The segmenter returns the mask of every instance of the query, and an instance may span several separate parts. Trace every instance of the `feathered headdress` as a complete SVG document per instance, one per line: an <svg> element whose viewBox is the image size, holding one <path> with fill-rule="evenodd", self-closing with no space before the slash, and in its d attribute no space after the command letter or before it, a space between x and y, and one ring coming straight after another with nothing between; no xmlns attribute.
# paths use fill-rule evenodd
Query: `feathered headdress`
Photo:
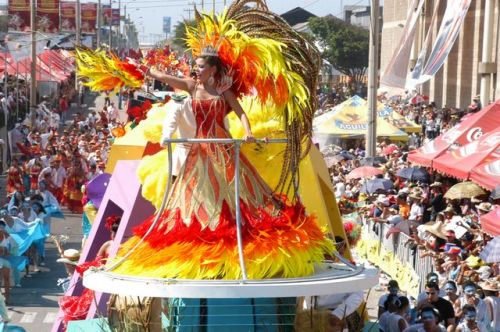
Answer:
<svg viewBox="0 0 500 332"><path fill-rule="evenodd" d="M232 73L233 84L231 88L237 97L254 94L264 107L274 109L276 116L282 120L283 128L288 140L281 177L276 191L286 194L293 185L295 195L298 189L298 169L301 158L307 154L312 134L312 119L317 106L317 99L310 93L316 89L321 61L318 50L291 27L279 16L269 11L264 0L236 0L225 12L219 15L201 14L195 10L196 26L187 28L186 40L194 56L207 54L207 50L214 50L228 71ZM252 3L256 5L253 7L247 6Z"/></svg>
<svg viewBox="0 0 500 332"><path fill-rule="evenodd" d="M78 70L77 74L82 81L84 85L89 87L92 91L117 91L124 86L132 88L140 88L144 80L144 76L137 66L131 63L122 60L112 53L108 53L103 50L93 50L83 47L76 48L76 59Z"/></svg>

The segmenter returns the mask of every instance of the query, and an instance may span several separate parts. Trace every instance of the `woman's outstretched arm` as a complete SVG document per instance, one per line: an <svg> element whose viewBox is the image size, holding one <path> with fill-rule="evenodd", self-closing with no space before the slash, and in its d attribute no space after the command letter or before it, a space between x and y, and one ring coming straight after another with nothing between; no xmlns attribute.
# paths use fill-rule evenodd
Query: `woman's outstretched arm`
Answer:
<svg viewBox="0 0 500 332"><path fill-rule="evenodd" d="M190 79L181 78L160 72L160 71L153 69L149 69L146 73L146 75L155 79L161 82L169 85L174 88L179 89L186 91L190 93L192 92L195 86L195 81L189 78Z"/></svg>

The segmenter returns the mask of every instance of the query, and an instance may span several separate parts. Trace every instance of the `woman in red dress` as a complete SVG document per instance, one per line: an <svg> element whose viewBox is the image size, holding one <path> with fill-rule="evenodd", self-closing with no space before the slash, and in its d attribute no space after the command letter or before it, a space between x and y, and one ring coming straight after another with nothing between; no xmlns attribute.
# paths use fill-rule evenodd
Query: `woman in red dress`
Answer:
<svg viewBox="0 0 500 332"><path fill-rule="evenodd" d="M146 277L201 279L236 279L241 277L236 246L235 196L234 185L236 171L234 144L201 143L193 144L170 192L166 207L156 224L152 226L156 216L152 216L134 230L135 235L122 245L117 257L122 257L137 245L130 255L114 269L115 273ZM332 250L330 241L326 239L315 218L306 214L301 202L289 203L283 195L273 193L245 156L240 155L239 176L242 185L239 192L244 250L248 276L253 279L302 276L312 274L314 270L314 263L322 260L324 252ZM224 117L233 110L241 121L246 133L245 141L255 141L246 115L229 86L224 89L216 81L224 69L218 56L201 56L196 59L198 81L190 79L181 79L155 71L150 76L175 88L188 91L192 97L191 104L197 127L195 137L201 139L232 138L224 125Z"/></svg>
<svg viewBox="0 0 500 332"><path fill-rule="evenodd" d="M39 157L40 156L36 156L33 163L29 168L28 172L29 170L31 185L31 190L36 191L34 190L38 190L38 186L39 176L40 173L43 168L43 166Z"/></svg>
<svg viewBox="0 0 500 332"><path fill-rule="evenodd" d="M15 157L12 161L12 164L7 173L7 194L11 194L15 191L18 190L16 191L24 192L24 188L22 175L23 173L22 169L19 165L18 161Z"/></svg>
<svg viewBox="0 0 500 332"><path fill-rule="evenodd" d="M83 207L82 202L83 194L81 190L81 186L85 183L85 175L81 166L80 156L74 156L72 166L68 168L67 177L65 181L64 191L65 195L65 200L68 209L74 213L83 213Z"/></svg>

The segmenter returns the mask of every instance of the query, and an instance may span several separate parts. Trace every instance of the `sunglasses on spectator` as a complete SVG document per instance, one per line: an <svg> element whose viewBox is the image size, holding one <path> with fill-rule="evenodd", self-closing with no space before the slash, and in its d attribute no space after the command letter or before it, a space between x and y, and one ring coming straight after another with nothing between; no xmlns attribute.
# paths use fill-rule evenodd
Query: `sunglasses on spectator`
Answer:
<svg viewBox="0 0 500 332"><path fill-rule="evenodd" d="M424 292L428 295L433 295L437 293L434 291L430 292L428 291Z"/></svg>

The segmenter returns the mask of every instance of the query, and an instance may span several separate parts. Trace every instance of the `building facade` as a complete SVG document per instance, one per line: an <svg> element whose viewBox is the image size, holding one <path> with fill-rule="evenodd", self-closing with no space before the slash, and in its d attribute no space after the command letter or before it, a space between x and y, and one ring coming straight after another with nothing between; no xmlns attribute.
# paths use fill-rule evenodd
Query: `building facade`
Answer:
<svg viewBox="0 0 500 332"><path fill-rule="evenodd" d="M500 70L500 36L499 29L500 1L494 0L472 0L459 35L450 53L443 66L432 79L419 87L420 93L427 95L439 106L457 107L463 109L467 107L476 95L480 95L483 105L500 98L500 78L497 74ZM381 72L383 73L399 43L406 19L406 15L412 0L384 0L384 22L382 38L381 59ZM438 4L438 16L433 25L430 26L433 10L438 0L426 0L418 22L416 36L410 60L410 67L414 65L419 51L423 45L427 31L431 31L433 40L436 38L448 0L441 0ZM483 52L483 47L489 48L489 58L484 61ZM487 39L489 44L484 45ZM491 37L485 39L486 35ZM481 80L483 85L481 89Z"/></svg>

